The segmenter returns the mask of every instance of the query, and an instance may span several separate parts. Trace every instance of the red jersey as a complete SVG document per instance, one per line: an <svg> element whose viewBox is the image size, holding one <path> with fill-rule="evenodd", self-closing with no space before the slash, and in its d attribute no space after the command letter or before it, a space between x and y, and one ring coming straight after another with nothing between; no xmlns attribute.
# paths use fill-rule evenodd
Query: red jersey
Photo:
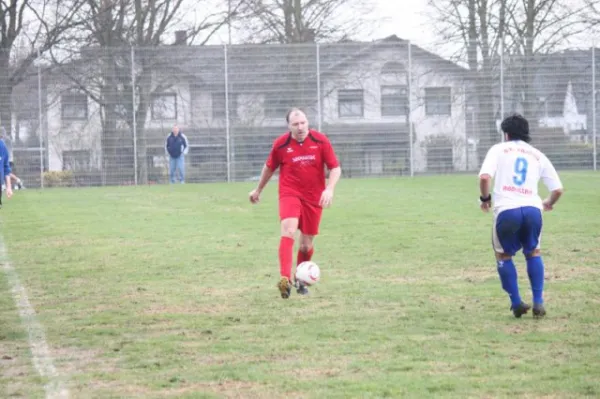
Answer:
<svg viewBox="0 0 600 399"><path fill-rule="evenodd" d="M302 144L295 140L289 132L280 136L276 139L266 162L267 167L274 171L279 167L279 197L295 196L307 202L318 204L326 185L325 174L325 167L332 169L340 165L329 139L323 134L314 130L310 130Z"/></svg>

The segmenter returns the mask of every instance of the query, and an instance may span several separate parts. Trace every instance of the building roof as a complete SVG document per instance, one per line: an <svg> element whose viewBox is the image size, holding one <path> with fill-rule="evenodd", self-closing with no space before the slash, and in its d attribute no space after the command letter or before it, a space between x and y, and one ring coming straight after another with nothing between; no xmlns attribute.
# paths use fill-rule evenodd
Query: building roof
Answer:
<svg viewBox="0 0 600 399"><path fill-rule="evenodd" d="M227 70L227 83L230 91L237 92L269 90L279 86L282 92L293 90L316 90L316 78L319 73L324 76L352 66L352 63L362 61L380 50L396 50L400 56L408 58L408 42L394 35L382 39L370 42L349 41L316 45L315 43L286 44L234 45L228 46L214 45L196 46L174 45L135 49L136 64L142 62L156 69L169 71L167 76L188 82L200 87L206 87L213 91L225 88L225 75ZM91 59L95 62L109 56L124 59L131 59L131 48L106 49L96 48L86 48L81 51L82 59L64 67L71 71L75 69L89 68ZM445 73L463 73L467 70L418 46L412 44L411 49L414 57L426 58L438 63ZM122 78L127 78L131 67L124 64L121 72Z"/></svg>
<svg viewBox="0 0 600 399"><path fill-rule="evenodd" d="M569 82L572 86L572 92L577 104L580 113L590 113L592 106L592 83L593 79L592 62L592 50L567 50L560 52L538 56L534 66L535 76L533 88L534 100L539 102L538 111L542 116L547 112L549 117L556 116L562 116L565 98ZM600 86L600 49L596 54L596 80Z"/></svg>

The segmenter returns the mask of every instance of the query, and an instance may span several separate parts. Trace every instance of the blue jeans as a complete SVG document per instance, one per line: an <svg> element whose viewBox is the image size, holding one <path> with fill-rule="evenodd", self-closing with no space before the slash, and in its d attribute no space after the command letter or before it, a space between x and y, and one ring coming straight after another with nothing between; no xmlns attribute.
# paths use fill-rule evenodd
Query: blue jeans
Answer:
<svg viewBox="0 0 600 399"><path fill-rule="evenodd" d="M184 155L179 156L181 157L176 158L170 157L169 162L169 171L170 183L176 183L176 172L179 171L180 177L180 182L183 183L185 182L185 159Z"/></svg>

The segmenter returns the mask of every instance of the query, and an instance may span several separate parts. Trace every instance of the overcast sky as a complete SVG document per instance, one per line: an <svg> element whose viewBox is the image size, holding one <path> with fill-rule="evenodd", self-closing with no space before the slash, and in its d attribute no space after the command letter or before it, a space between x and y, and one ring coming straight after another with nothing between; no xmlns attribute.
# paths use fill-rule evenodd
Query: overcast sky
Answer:
<svg viewBox="0 0 600 399"><path fill-rule="evenodd" d="M463 47L461 43L441 45L431 26L431 9L427 5L428 0L375 0L376 6L373 14L370 18L379 21L369 29L371 33L355 38L359 40L369 41L392 35L396 35L417 45L444 57L448 58L455 54L457 48ZM572 45L582 48L590 48L595 41L596 46L600 45L600 34L596 34L596 40L589 32L574 41ZM227 43L227 28L223 30L211 40L211 44L222 44ZM572 6L583 4L584 0L568 0ZM352 13L352 9L347 12ZM218 2L223 0L214 0ZM234 36L233 41L236 41Z"/></svg>

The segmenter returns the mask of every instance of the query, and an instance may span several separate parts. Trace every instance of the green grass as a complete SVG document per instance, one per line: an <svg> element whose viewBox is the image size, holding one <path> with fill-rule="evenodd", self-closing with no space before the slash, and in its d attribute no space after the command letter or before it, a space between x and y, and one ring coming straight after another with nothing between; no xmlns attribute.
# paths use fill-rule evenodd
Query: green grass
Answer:
<svg viewBox="0 0 600 399"><path fill-rule="evenodd" d="M32 190L19 191L0 211L1 231L10 257L42 325L56 365L74 397L110 398L115 397L308 397L312 398L449 397L579 397L600 395L600 195L600 173L564 173L566 193L554 212L546 213L542 245L545 256L547 319L535 320L529 315L514 320L506 294L501 290L490 245L491 214L482 214L477 206L478 186L473 175L371 180L341 180L332 209L325 211L314 259L321 266L322 279L307 298L281 299L275 286L278 279L277 249L279 238L275 184L271 184L257 207L247 203L248 184ZM0 274L0 390L7 397L43 397L43 382L33 368L27 340L4 274ZM522 295L529 302L531 297L522 256L516 258Z"/></svg>

